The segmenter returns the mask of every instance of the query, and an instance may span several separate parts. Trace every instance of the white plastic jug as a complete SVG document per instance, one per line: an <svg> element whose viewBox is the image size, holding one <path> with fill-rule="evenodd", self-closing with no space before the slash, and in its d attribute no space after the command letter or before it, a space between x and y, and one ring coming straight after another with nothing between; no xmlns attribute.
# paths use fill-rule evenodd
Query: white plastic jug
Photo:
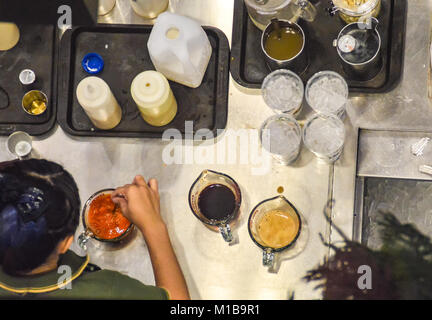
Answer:
<svg viewBox="0 0 432 320"><path fill-rule="evenodd" d="M148 41L148 48L151 59L157 71L165 75L168 79L193 88L200 86L209 62L212 52L212 47L206 34L198 22L186 17L166 12L159 15L154 25Z"/></svg>

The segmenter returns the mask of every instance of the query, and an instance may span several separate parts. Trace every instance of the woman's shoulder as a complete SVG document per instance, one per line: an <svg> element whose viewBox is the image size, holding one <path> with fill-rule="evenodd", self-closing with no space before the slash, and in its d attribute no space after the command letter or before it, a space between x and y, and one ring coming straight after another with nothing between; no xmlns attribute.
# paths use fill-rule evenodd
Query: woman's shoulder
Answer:
<svg viewBox="0 0 432 320"><path fill-rule="evenodd" d="M87 297L91 299L115 299L164 300L168 299L168 294L165 289L150 285L146 285L139 281L119 272L111 270L102 270L97 267L89 266L94 269L85 271L77 280L73 281L70 289L63 289L60 295L71 295L76 296L82 299Z"/></svg>

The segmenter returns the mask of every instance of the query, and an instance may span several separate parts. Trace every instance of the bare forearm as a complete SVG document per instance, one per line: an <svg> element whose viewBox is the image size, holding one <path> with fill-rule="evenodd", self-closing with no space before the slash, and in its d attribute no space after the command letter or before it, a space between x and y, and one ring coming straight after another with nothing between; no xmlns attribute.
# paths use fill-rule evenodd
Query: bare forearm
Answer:
<svg viewBox="0 0 432 320"><path fill-rule="evenodd" d="M156 228L152 228L152 230L145 230L141 229L148 247L157 286L164 288L169 292L171 300L179 300L190 299L185 279L171 244L167 229L165 225L161 225Z"/></svg>

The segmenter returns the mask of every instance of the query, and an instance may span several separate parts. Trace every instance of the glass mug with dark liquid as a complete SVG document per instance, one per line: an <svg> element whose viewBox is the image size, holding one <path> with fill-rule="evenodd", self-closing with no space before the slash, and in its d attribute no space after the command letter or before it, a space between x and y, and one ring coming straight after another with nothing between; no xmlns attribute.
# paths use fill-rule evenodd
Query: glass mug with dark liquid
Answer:
<svg viewBox="0 0 432 320"><path fill-rule="evenodd" d="M300 215L295 207L283 196L276 196L276 197L262 201L251 212L248 223L248 228L250 236L254 243L263 250L263 266L272 267L274 263L275 253L283 251L292 246L298 238L300 234L302 224Z"/></svg>
<svg viewBox="0 0 432 320"><path fill-rule="evenodd" d="M241 192L239 186L232 178L225 174L209 170L204 170L196 180L192 186L189 193L189 204L192 211L195 216L208 227L212 230L220 232L224 240L229 243L233 241L230 223L232 224L238 216L241 203Z"/></svg>

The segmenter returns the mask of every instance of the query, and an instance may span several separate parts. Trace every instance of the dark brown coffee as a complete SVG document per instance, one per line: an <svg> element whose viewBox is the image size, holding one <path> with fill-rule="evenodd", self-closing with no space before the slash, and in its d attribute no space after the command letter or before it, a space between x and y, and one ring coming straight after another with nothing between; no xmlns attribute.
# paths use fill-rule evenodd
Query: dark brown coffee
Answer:
<svg viewBox="0 0 432 320"><path fill-rule="evenodd" d="M231 189L224 185L220 184L214 184L206 187L200 194L198 200L198 206L200 211L207 219L219 221L223 221L235 212L236 206L236 200L235 195Z"/></svg>

